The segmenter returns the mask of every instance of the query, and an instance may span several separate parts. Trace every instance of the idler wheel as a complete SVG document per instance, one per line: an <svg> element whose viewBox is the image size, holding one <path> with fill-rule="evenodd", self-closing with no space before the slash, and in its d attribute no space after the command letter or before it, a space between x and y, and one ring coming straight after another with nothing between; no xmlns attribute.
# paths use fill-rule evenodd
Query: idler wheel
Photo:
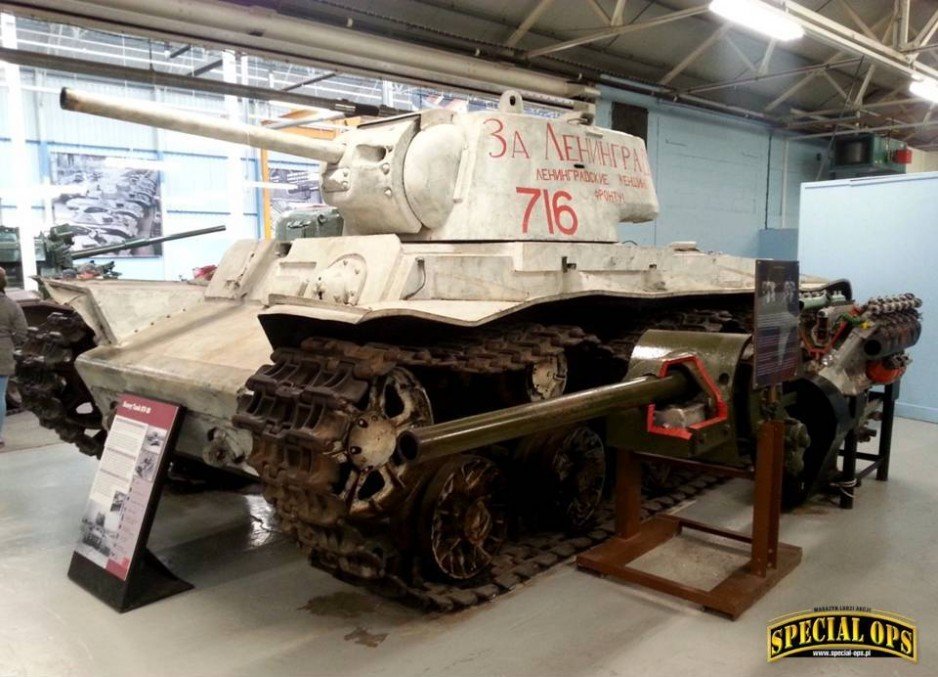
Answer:
<svg viewBox="0 0 938 677"><path fill-rule="evenodd" d="M577 532L592 526L601 503L606 474L605 450L601 438L586 425L534 435L525 440L521 451L524 461L519 481L528 487L527 506L521 507L537 525Z"/></svg>
<svg viewBox="0 0 938 677"><path fill-rule="evenodd" d="M489 459L472 455L461 455L446 461L430 479L421 502L418 518L418 530L420 553L427 564L431 575L457 581L469 580L487 570L506 536L507 524L503 477L497 465Z"/></svg>
<svg viewBox="0 0 938 677"><path fill-rule="evenodd" d="M402 492L411 459L406 458L397 448L397 436L406 429L431 424L433 419L430 402L426 392L411 372L402 368L396 368L372 382L363 407L352 415L345 448L348 476L343 494L348 502L351 515L357 517L369 517L384 512Z"/></svg>

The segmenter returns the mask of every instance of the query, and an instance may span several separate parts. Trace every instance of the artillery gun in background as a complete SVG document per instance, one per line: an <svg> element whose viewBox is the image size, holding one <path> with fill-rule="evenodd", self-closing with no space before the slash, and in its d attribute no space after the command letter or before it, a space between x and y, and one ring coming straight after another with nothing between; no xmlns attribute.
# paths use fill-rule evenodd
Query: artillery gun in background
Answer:
<svg viewBox="0 0 938 677"><path fill-rule="evenodd" d="M642 139L596 126L584 112L551 119L525 115L520 94L506 92L497 110L467 113L430 109L362 125L329 142L134 102L63 90L62 107L289 153L323 162L322 194L344 220L343 237L237 242L227 251L206 289L159 283L43 280L51 295L74 308L35 333L19 364L35 383L50 383L47 343L60 339L57 388L46 388L39 418L90 454L100 454L103 426L122 390L176 402L187 407L175 453L256 474L285 531L296 539L314 564L342 578L438 608L468 605L493 596L544 565L538 549L547 541L570 554L586 544L566 533L587 532L599 513L607 464L603 419L425 462L399 441L410 429L601 387L673 368L696 374L695 387L637 418L631 437L663 453L747 466L755 453L754 432L763 418L783 414L763 408L763 392L753 386L752 312L755 294L754 260L697 250L694 246L655 248L617 242L616 225L654 219L659 208ZM914 295L855 303L849 283L802 276L802 377L787 388L786 498L801 501L822 482L846 433L865 423L864 398L872 386L900 377L921 329ZM511 540L542 531L553 534L513 550L511 576L491 578L511 522ZM698 362L675 366L690 351Z"/></svg>
<svg viewBox="0 0 938 677"><path fill-rule="evenodd" d="M68 225L52 226L49 232L36 239L37 266L40 273L34 277L40 284L40 294L20 288L11 290L7 293L23 308L29 327L39 327L52 312L71 312L68 306L58 304L51 301L44 280L53 279L73 280L78 279L116 279L122 274L114 269L116 262L112 261L102 265L96 264L92 258L121 251L128 251L159 243L225 231L227 226L221 225L166 235L126 240L119 243L74 251L72 237L73 227ZM75 265L75 260L90 259L87 263ZM22 276L17 286L22 287ZM17 254L19 245L17 236Z"/></svg>
<svg viewBox="0 0 938 677"><path fill-rule="evenodd" d="M114 260L99 266L92 260L96 257L123 251L130 251L155 244L225 231L227 226L222 225L158 236L128 239L112 244L75 250L73 239L76 227L69 225L58 225L51 228L48 233L41 236L37 244L37 251L41 248L42 256L36 258L39 265L39 277L60 277L66 279L84 279L97 278L114 279L120 276L120 272L114 270L115 264ZM90 260L76 267L74 260Z"/></svg>
<svg viewBox="0 0 938 677"><path fill-rule="evenodd" d="M0 265L6 273L8 288L23 288L23 276L21 246L18 228L0 225Z"/></svg>

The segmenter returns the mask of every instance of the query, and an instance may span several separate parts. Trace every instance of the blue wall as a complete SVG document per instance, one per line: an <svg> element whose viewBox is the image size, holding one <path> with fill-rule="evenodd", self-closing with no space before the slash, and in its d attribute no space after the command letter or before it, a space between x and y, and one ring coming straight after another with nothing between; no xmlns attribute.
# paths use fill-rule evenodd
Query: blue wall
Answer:
<svg viewBox="0 0 938 677"><path fill-rule="evenodd" d="M761 256L783 258L791 253L790 238L762 238L759 233L766 229L796 228L800 183L816 179L823 144L787 141L767 126L727 115L715 114L613 89L603 88L603 98L596 111L599 126L611 126L612 102L619 101L648 108L648 151L661 208L659 218L651 224L620 225L621 238L644 244L663 246L677 240L696 240L701 248L750 257Z"/></svg>
<svg viewBox="0 0 938 677"><path fill-rule="evenodd" d="M938 423L938 324L929 320L938 304L938 277L935 273L935 254L938 250L938 172L907 175L807 183L802 188L799 239L799 252L802 271L830 277L847 277L853 283L855 298L862 300L874 295L913 292L924 300L924 330L920 341L910 352L914 361L902 383L897 411L901 415Z"/></svg>

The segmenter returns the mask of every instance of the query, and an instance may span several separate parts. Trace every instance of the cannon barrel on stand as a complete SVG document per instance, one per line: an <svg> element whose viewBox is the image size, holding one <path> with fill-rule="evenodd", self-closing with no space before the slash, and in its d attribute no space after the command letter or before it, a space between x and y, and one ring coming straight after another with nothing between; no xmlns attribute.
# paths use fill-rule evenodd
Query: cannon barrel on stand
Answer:
<svg viewBox="0 0 938 677"><path fill-rule="evenodd" d="M404 431L399 438L399 448L406 458L423 462L521 437L542 431L609 415L617 411L678 398L686 394L691 387L691 380L682 372L676 371L664 377L646 376L619 383L602 386L552 399L524 404Z"/></svg>

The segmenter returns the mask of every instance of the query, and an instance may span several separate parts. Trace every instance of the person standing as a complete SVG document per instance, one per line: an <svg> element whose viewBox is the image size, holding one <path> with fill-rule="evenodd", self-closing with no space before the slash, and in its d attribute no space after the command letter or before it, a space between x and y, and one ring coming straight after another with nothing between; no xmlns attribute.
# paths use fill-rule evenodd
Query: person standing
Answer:
<svg viewBox="0 0 938 677"><path fill-rule="evenodd" d="M6 296L7 277L4 269L0 267L0 451L6 445L3 436L3 427L6 416L6 395L9 379L15 372L14 347L25 341L27 334L27 323L22 308L14 301Z"/></svg>

